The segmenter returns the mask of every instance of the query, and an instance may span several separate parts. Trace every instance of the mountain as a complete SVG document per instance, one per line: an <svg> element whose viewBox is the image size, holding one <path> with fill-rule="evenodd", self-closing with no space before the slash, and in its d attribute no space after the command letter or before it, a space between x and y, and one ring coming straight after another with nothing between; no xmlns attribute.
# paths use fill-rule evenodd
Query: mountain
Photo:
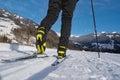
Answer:
<svg viewBox="0 0 120 80"><path fill-rule="evenodd" d="M11 20L15 22L16 24L21 25L29 26L33 26L37 27L38 25L38 24L29 19L21 17L20 15L10 12L9 11L4 9L0 9L0 17L6 18Z"/></svg>
<svg viewBox="0 0 120 80"><path fill-rule="evenodd" d="M36 29L38 26L38 24L33 21L29 19L24 18L17 14L10 12L9 11L4 9L0 9L0 42L16 43L20 44L31 45L35 45L36 38L35 40ZM56 45L58 42L58 37L56 33L52 30L50 30L48 34L49 36L47 38L47 46L50 47L57 47L57 45Z"/></svg>
<svg viewBox="0 0 120 80"><path fill-rule="evenodd" d="M102 33L98 33L98 43L100 51L104 52L108 51L106 52L120 52L120 34L116 32L109 33L105 32L100 32ZM70 39L74 44L74 48L77 49L84 50L82 49L87 50L91 50L95 51L96 49L96 38L94 34L92 33L90 34L77 37L71 37Z"/></svg>

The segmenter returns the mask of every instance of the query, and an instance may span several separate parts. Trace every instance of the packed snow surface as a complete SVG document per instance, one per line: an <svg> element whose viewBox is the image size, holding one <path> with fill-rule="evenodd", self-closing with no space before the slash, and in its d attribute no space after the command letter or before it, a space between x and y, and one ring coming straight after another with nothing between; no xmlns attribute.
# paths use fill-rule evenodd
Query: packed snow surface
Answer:
<svg viewBox="0 0 120 80"><path fill-rule="evenodd" d="M68 57L65 61L60 64L56 66L51 66L51 64L57 59L52 55L57 55L56 51L58 50L54 49L46 49L46 53L50 56L49 57L43 58L37 58L24 60L20 61L5 63L2 62L2 59L7 59L16 57L20 57L32 54L36 51L35 47L25 46L13 44L10 44L0 43L0 80L120 80L120 54L102 53L101 54L101 58L97 58L97 52L76 51L72 50L68 50L67 53Z"/></svg>

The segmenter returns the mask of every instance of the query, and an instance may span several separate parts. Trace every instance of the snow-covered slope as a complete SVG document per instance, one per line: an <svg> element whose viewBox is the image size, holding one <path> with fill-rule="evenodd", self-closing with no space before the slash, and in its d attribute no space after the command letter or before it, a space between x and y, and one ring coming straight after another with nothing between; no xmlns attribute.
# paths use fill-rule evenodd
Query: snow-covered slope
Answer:
<svg viewBox="0 0 120 80"><path fill-rule="evenodd" d="M17 25L16 26L15 22L8 18L6 18L0 17L0 35L5 35L7 37L13 41L11 42L17 42L13 39L15 39L15 35L12 33L12 29L13 30L21 27Z"/></svg>
<svg viewBox="0 0 120 80"><path fill-rule="evenodd" d="M119 60L120 55L119 54L115 54L105 53L106 54L101 53L101 58L99 59L97 58L97 54L98 53L94 52L77 51L69 50L67 51L67 55L69 55L69 57L62 63L57 66L51 66L51 63L53 63L55 59L56 58L52 56L55 55L57 55L56 50L57 49L47 49L46 52L50 57L44 58L39 58L26 60L9 63L0 63L0 80L119 80L120 78L120 58ZM0 46L2 46L2 50L0 47L0 60L4 58L18 57L23 56L30 54L31 54L35 51L35 47L24 46L18 45L6 44L0 43ZM14 47L17 46L17 48Z"/></svg>
<svg viewBox="0 0 120 80"><path fill-rule="evenodd" d="M8 11L4 9L1 9L0 7L0 39L1 37L0 42L18 43L25 44L31 45L29 44L33 45L35 41L36 40L32 39L34 37L35 31L35 26L36 28L38 24L37 24L31 20L29 19L24 18L14 13ZM26 42L29 40L24 41L26 40L23 40L28 38L33 40L32 41L28 41L31 43ZM6 39L6 41L4 37L8 38ZM29 37L27 36L28 34L29 36Z"/></svg>
<svg viewBox="0 0 120 80"><path fill-rule="evenodd" d="M14 23L15 22L7 18L0 17L0 35L9 34L10 34L11 30L15 28L19 28L19 26Z"/></svg>

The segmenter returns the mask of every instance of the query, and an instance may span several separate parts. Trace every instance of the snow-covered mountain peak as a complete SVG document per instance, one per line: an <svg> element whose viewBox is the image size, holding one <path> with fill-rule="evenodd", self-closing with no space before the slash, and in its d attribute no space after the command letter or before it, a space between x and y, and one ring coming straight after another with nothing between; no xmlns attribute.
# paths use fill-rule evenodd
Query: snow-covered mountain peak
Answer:
<svg viewBox="0 0 120 80"><path fill-rule="evenodd" d="M115 32L111 32L114 34L118 33L114 31Z"/></svg>
<svg viewBox="0 0 120 80"><path fill-rule="evenodd" d="M72 35L69 37L81 37L78 35Z"/></svg>
<svg viewBox="0 0 120 80"><path fill-rule="evenodd" d="M0 9L0 17L8 18L14 21L15 22L25 25L32 26L38 26L38 24L29 19L21 17L20 15L10 12L4 9Z"/></svg>
<svg viewBox="0 0 120 80"><path fill-rule="evenodd" d="M100 33L104 34L107 32L103 31Z"/></svg>

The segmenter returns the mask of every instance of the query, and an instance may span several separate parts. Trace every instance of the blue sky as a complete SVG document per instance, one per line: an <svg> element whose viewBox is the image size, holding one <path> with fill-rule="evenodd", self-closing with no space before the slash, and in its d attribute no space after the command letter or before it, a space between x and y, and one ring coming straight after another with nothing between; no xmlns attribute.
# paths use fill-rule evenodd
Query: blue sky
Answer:
<svg viewBox="0 0 120 80"><path fill-rule="evenodd" d="M120 4L119 6L120 0L93 0L94 2L95 15L96 19L97 27L97 31L100 32L104 31L105 32L119 32L120 34ZM3 8L8 10L14 13L21 15L23 17L28 18L39 24L41 21L46 15L48 7L48 1L50 0L0 0L0 8ZM92 33L94 32L92 16L90 2L90 0L79 0L79 2L77 4L74 14L72 25L72 29L71 34L76 35L80 35ZM61 24L61 13L58 19L54 25L53 25L52 29L57 32L60 32Z"/></svg>

